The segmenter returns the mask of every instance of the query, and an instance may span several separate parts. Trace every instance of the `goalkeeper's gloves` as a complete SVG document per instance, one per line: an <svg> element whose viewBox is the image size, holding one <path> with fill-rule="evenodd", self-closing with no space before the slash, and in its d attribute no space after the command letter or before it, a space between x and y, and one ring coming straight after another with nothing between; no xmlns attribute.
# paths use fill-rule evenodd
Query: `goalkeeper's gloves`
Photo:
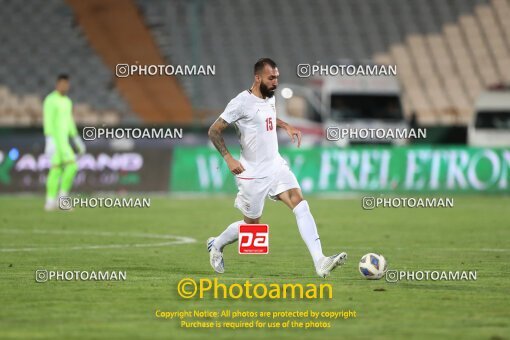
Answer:
<svg viewBox="0 0 510 340"><path fill-rule="evenodd" d="M54 143L54 138L50 136L46 136L45 147L44 153L51 159L51 157L55 154L56 148L55 141Z"/></svg>
<svg viewBox="0 0 510 340"><path fill-rule="evenodd" d="M73 139L74 144L76 147L78 151L78 154L82 155L86 152L86 148L85 145L79 136L74 136Z"/></svg>

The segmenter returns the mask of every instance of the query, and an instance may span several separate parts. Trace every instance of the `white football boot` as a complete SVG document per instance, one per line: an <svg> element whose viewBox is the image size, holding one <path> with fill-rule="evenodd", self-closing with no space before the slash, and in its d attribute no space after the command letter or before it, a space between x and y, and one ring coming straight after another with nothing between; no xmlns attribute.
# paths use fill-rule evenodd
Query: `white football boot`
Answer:
<svg viewBox="0 0 510 340"><path fill-rule="evenodd" d="M44 210L47 211L56 211L58 208L57 201L54 199L47 199L45 203Z"/></svg>
<svg viewBox="0 0 510 340"><path fill-rule="evenodd" d="M347 254L344 252L328 257L323 257L323 258L319 260L316 269L316 271L319 276L324 278L328 276L335 268L342 265L346 262L347 258Z"/></svg>
<svg viewBox="0 0 510 340"><path fill-rule="evenodd" d="M215 239L214 237L210 237L207 241L207 248L210 255L210 263L212 267L216 272L221 274L224 273L224 266L223 253L217 249L214 245L214 241Z"/></svg>

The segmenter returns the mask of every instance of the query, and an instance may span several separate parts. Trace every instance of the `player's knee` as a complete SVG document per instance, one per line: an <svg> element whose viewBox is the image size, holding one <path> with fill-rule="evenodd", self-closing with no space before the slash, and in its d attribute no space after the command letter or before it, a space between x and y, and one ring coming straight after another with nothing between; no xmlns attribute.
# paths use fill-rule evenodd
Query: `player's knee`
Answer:
<svg viewBox="0 0 510 340"><path fill-rule="evenodd" d="M49 171L49 176L53 175L54 176L60 176L63 171L61 166L52 166Z"/></svg>
<svg viewBox="0 0 510 340"><path fill-rule="evenodd" d="M78 166L77 166L76 162L70 162L65 165L65 171L72 172L76 172L78 170Z"/></svg>
<svg viewBox="0 0 510 340"><path fill-rule="evenodd" d="M244 219L245 223L250 224L259 224L260 218L260 217L255 218L251 218L244 216Z"/></svg>

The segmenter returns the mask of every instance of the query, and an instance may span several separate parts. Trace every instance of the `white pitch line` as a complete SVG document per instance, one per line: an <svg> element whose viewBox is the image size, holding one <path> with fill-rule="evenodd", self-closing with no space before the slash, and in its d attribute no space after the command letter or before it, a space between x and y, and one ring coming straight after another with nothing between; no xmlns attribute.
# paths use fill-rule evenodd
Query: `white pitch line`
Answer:
<svg viewBox="0 0 510 340"><path fill-rule="evenodd" d="M0 229L0 233L13 234L22 234L73 235L96 236L120 236L140 238L159 239L172 239L173 241L154 243L117 244L101 245L66 246L60 247L34 247L12 248L0 248L0 252L28 252L46 250L76 250L99 249L110 249L131 248L158 247L182 244L196 243L195 239L189 237L165 234L136 233L126 232L105 232L83 231L47 230L40 230L22 231L14 229Z"/></svg>

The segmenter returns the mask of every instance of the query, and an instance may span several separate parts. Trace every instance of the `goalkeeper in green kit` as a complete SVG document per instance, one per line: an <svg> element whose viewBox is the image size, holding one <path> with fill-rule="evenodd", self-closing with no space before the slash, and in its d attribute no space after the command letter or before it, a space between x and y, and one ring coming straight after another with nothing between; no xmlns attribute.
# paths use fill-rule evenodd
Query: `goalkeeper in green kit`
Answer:
<svg viewBox="0 0 510 340"><path fill-rule="evenodd" d="M77 132L77 129L72 114L72 101L67 95L69 88L69 76L62 74L58 76L55 90L46 97L43 104L43 115L44 133L46 141L45 146L45 154L49 157L51 164L50 170L47 178L46 189L47 190L46 199L45 210L49 211L58 209L57 197L61 196L68 196L78 169L75 154L68 139L72 139L79 154L84 154L86 149L84 144Z"/></svg>

